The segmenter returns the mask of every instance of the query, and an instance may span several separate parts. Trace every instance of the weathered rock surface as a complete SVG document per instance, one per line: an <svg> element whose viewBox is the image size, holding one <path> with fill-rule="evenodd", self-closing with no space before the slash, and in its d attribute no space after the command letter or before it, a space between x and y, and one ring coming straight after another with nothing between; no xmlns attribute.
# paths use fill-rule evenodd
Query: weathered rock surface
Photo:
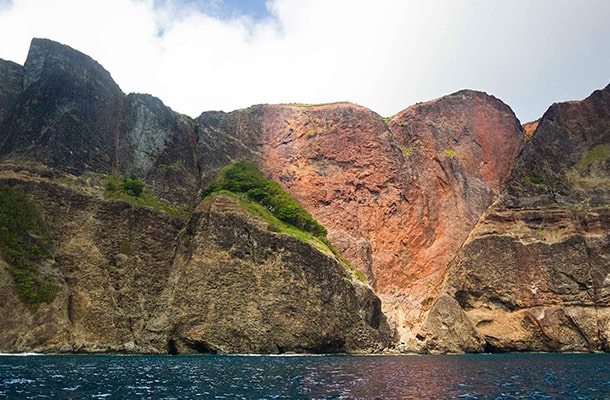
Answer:
<svg viewBox="0 0 610 400"><path fill-rule="evenodd" d="M182 352L374 352L386 348L390 342L390 330L381 311L381 302L369 287L352 280L351 274L334 258L290 236L267 231L267 224L247 214L234 199L220 196L199 206L186 228L183 221L146 207L136 208L122 201L103 201L100 189L83 179L63 176L45 176L47 168L34 165L9 166L5 163L0 180L28 194L38 203L54 237L54 262L42 272L59 285L58 295L51 304L42 304L34 314L19 300L6 264L0 262L0 273L2 289L0 351L89 352L144 352L149 353Z"/></svg>
<svg viewBox="0 0 610 400"><path fill-rule="evenodd" d="M23 71L23 87L16 104L15 110L2 126L0 136L6 136L1 153L27 157L79 174L88 169L106 173L111 171L116 155L114 146L119 132L119 122L124 109L123 94L104 68L89 57L70 48L48 40L34 38Z"/></svg>
<svg viewBox="0 0 610 400"><path fill-rule="evenodd" d="M476 327L477 333L484 337L489 351L608 351L610 347L610 196L608 183L610 178L610 152L606 151L610 142L610 86L582 101L556 104L545 113L531 141L525 146L501 197L480 221L450 266L444 290L455 297Z"/></svg>
<svg viewBox="0 0 610 400"><path fill-rule="evenodd" d="M278 105L259 106L226 114L204 114L206 136L200 135L200 142L221 149L227 163L233 153L258 163L268 175L279 182L329 230L329 238L345 257L366 274L384 301L385 309L403 335L412 336L435 297L444 276L445 267L492 200L501 190L525 138L513 113L504 103L483 93L465 91L410 108L399 114L387 125L378 115L363 107L342 103L317 106ZM213 141L218 137L226 138L224 142ZM207 132L220 132L213 136Z"/></svg>
<svg viewBox="0 0 610 400"><path fill-rule="evenodd" d="M0 59L0 126L14 110L15 105L21 92L23 85L23 70L21 66L13 62Z"/></svg>
<svg viewBox="0 0 610 400"><path fill-rule="evenodd" d="M172 294L168 302L172 324L176 327L172 334L173 345L180 351L234 352L245 353L322 352L375 352L386 348L390 341L390 330L381 311L381 303L369 287L353 281L351 275L336 259L289 235L269 232L265 222L256 220L245 212L235 199L220 195L211 200L205 200L196 210L187 231L194 236L184 238L174 273Z"/></svg>
<svg viewBox="0 0 610 400"><path fill-rule="evenodd" d="M191 203L195 200L199 186L199 168L195 152L197 139L191 121L167 108L160 100L148 95L132 94L126 97L106 70L91 58L67 46L45 39L33 39L27 59L23 67L2 60L0 83L0 159L26 158L77 175L87 172L128 175L135 174L147 181L160 196L176 203Z"/></svg>
<svg viewBox="0 0 610 400"><path fill-rule="evenodd" d="M412 106L388 120L361 106L344 103L321 105L261 105L231 112L205 112L195 120L176 113L151 95L124 94L96 61L68 47L46 40L34 39L24 67L0 59L0 167L3 179L38 200L55 235L55 265L46 265L43 272L60 283L58 300L30 315L14 294L5 264L1 264L0 316L6 321L0 339L0 350L189 352L372 351L388 346L388 329L396 331L396 348L403 351L434 352L609 350L609 320L610 88L597 91L584 101L554 104L541 120L522 126L507 105L484 93L468 90ZM331 242L354 267L364 272L381 298L389 329L376 297L367 287L354 283L334 259L295 239L269 232L226 197L199 206L188 224L162 212L103 200L99 174L139 175L160 199L190 209L197 207L199 190L209 184L222 167L239 159L254 163L291 193L328 231Z"/></svg>

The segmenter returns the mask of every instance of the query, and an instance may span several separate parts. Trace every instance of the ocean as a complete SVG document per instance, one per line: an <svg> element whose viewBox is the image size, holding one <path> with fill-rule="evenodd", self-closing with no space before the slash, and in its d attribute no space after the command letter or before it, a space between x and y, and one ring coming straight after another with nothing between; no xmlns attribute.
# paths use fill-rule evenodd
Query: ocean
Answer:
<svg viewBox="0 0 610 400"><path fill-rule="evenodd" d="M0 355L0 399L368 399L610 399L610 354L495 354L491 355L465 355L431 356L427 355L367 356L332 355L316 356L239 356L217 355L180 356L119 355Z"/></svg>

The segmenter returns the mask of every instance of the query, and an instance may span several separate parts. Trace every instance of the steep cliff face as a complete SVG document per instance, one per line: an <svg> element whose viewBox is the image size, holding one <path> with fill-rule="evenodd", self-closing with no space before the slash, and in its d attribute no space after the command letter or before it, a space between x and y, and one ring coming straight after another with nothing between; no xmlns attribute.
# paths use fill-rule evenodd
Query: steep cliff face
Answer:
<svg viewBox="0 0 610 400"><path fill-rule="evenodd" d="M36 159L49 165L79 173L89 169L107 173L111 171L116 155L114 147L119 129L118 122L124 109L123 94L106 70L89 57L57 43L42 39L33 39L23 71L23 86L14 111L2 127L2 136L6 136L1 152Z"/></svg>
<svg viewBox="0 0 610 400"><path fill-rule="evenodd" d="M344 103L321 105L261 105L231 112L204 112L195 120L176 113L151 95L123 94L107 72L93 59L58 43L35 38L24 66L0 60L0 179L37 201L54 235L54 258L39 265L41 274L59 285L56 300L31 313L17 296L9 264L0 262L2 292L0 350L192 352L373 351L389 346L389 331L395 329L396 348L403 351L436 352L532 350L609 350L609 312L610 88L598 91L585 100L553 105L540 121L522 127L508 106L485 93L466 90L410 107L388 120L361 106ZM246 214L234 199L221 196L199 205L199 194L225 165L242 159L258 165L266 176L277 181L328 230L328 239L355 268L364 272L383 302L366 286L354 282L336 259L288 236L268 231L268 225ZM106 174L141 177L159 201L195 211L192 216L169 217L164 205L136 207L125 202L104 200Z"/></svg>
<svg viewBox="0 0 610 400"><path fill-rule="evenodd" d="M191 122L184 116L177 114L163 104L160 100L149 95L137 94L129 94L126 98L126 112L121 128L117 146L117 172L124 175L136 174L148 182L160 196L177 204L190 204L195 201L200 187L199 166L196 150L197 137Z"/></svg>
<svg viewBox="0 0 610 400"><path fill-rule="evenodd" d="M202 113L195 121L195 128L198 140L196 148L200 167L202 186L206 186L211 182L222 167L237 161L246 161L260 165L262 159L263 135L263 117L266 106L253 106L247 109L228 113L211 111Z"/></svg>
<svg viewBox="0 0 610 400"><path fill-rule="evenodd" d="M484 93L472 91L462 91L442 98L410 107L393 118L389 125L394 137L404 156L404 167L407 172L407 216L403 239L409 251L403 281L397 282L408 297L396 304L410 311L404 322L414 332L437 294L447 266L482 214L501 191L513 165L514 161L524 142L524 137L518 121L508 106L497 99ZM416 350L420 344L409 342L409 347Z"/></svg>
<svg viewBox="0 0 610 400"><path fill-rule="evenodd" d="M477 225L451 265L444 289L454 296L476 327L477 334L484 338L489 351L608 351L610 334L610 195L608 191L610 172L610 86L581 101L555 104L545 113L533 137L523 150L501 197L490 209Z"/></svg>
<svg viewBox="0 0 610 400"><path fill-rule="evenodd" d="M0 67L5 72L0 79L0 159L24 158L41 162L49 166L78 175L88 172L129 175L135 174L146 180L160 196L177 203L194 202L199 186L199 171L195 150L197 138L191 123L183 116L178 115L153 96L133 94L126 96L115 83L109 73L93 59L67 46L45 39L33 39L24 67L3 61Z"/></svg>
<svg viewBox="0 0 610 400"><path fill-rule="evenodd" d="M290 236L267 231L267 224L249 215L236 200L220 196L199 206L188 224L148 207L135 207L121 200L103 200L103 189L93 177L65 176L38 164L5 164L0 174L0 181L27 194L37 202L53 236L54 249L52 262L40 268L43 276L57 285L57 296L50 304L42 303L34 313L18 297L8 264L0 263L2 294L0 317L3 321L0 351L193 353L198 352L373 352L386 348L390 342L390 330L381 311L380 301L369 287L355 281L336 259Z"/></svg>
<svg viewBox="0 0 610 400"><path fill-rule="evenodd" d="M199 147L208 151L199 154L216 154L211 159L220 166L236 155L258 163L269 176L278 181L329 230L329 238L341 253L357 268L364 272L383 299L385 309L405 339L412 338L438 292L447 265L494 197L500 193L525 139L518 121L508 106L493 97L475 91L462 91L450 96L409 108L396 116L387 124L375 112L352 104L259 106L230 113L205 113L198 119ZM409 350L418 350L418 344L412 344Z"/></svg>
<svg viewBox="0 0 610 400"><path fill-rule="evenodd" d="M13 111L23 86L23 70L21 66L12 62L0 59L0 127ZM2 142L2 138L0 138L0 146Z"/></svg>
<svg viewBox="0 0 610 400"><path fill-rule="evenodd" d="M196 211L186 232L193 235L183 239L172 282L174 286L168 301L172 323L176 328L172 333L172 342L176 349L183 352L194 351L254 353L311 352L374 352L386 348L390 342L390 330L381 311L381 303L369 287L354 281L347 271L333 256L314 249L311 245L286 234L278 234L267 230L268 223L255 219L247 214L235 199L220 195L202 202Z"/></svg>

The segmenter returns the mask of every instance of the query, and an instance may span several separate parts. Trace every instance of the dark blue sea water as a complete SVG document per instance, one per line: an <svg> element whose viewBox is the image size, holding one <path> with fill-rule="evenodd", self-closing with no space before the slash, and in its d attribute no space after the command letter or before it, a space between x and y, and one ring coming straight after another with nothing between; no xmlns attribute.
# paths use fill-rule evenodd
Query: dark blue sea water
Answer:
<svg viewBox="0 0 610 400"><path fill-rule="evenodd" d="M511 355L403 356L121 356L114 355L46 356L0 356L0 399L481 399L610 399L610 354L517 354Z"/></svg>

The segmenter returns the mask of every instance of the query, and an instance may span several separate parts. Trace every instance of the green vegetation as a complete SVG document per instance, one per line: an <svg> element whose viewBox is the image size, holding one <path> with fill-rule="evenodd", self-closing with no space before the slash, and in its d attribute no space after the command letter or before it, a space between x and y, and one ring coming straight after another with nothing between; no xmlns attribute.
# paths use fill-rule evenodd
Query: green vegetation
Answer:
<svg viewBox="0 0 610 400"><path fill-rule="evenodd" d="M450 157L455 157L456 154L454 150L453 149L449 149L444 151L444 154Z"/></svg>
<svg viewBox="0 0 610 400"><path fill-rule="evenodd" d="M527 186L528 183L532 183L532 184L548 186L547 181L543 178L537 177L531 174L528 175L522 179L521 184L522 182L522 186Z"/></svg>
<svg viewBox="0 0 610 400"><path fill-rule="evenodd" d="M54 300L57 288L54 283L43 279L36 265L41 261L51 258L51 245L50 236L45 224L35 204L23 193L0 183L0 253L9 266L10 271L15 281L19 297L29 305L32 311L36 311L42 302L49 303Z"/></svg>
<svg viewBox="0 0 610 400"><path fill-rule="evenodd" d="M590 165L599 160L604 160L610 158L610 145L598 145L592 149L582 161L578 164L578 169L583 170L587 169Z"/></svg>
<svg viewBox="0 0 610 400"><path fill-rule="evenodd" d="M122 254L129 256L131 256L133 253L132 247L131 243L127 240L123 240L122 242L121 240L119 252Z"/></svg>
<svg viewBox="0 0 610 400"><path fill-rule="evenodd" d="M354 270L354 274L356 278L360 281L364 283L367 283L368 281L365 274L361 270L355 269Z"/></svg>
<svg viewBox="0 0 610 400"><path fill-rule="evenodd" d="M207 188L202 191L202 198L210 194L224 190L238 194L245 194L249 200L256 202L262 205L274 216L279 220L311 234L325 241L327 232L325 228L321 225L286 192L277 183L265 178L260 170L254 165L244 162L238 162L223 168L214 182Z"/></svg>
<svg viewBox="0 0 610 400"><path fill-rule="evenodd" d="M146 206L156 210L163 211L174 217L182 218L186 218L187 212L179 207L173 206L165 203L156 198L156 197L150 188L147 188L143 181L133 174L129 177L109 176L106 179L104 195L105 199L121 199L135 206Z"/></svg>
<svg viewBox="0 0 610 400"><path fill-rule="evenodd" d="M298 239L311 244L323 252L331 253L359 280L366 283L367 279L364 273L356 269L346 260L342 256L327 239L327 230L313 218L311 214L300 206L279 184L264 177L261 171L254 165L244 162L237 162L224 167L220 172L213 183L201 192L202 198L218 194L224 194L238 199L245 210L251 214L259 217L268 223L267 228L270 232L287 233Z"/></svg>
<svg viewBox="0 0 610 400"><path fill-rule="evenodd" d="M406 155L409 156L413 153L413 147L411 146L400 146L401 151Z"/></svg>

